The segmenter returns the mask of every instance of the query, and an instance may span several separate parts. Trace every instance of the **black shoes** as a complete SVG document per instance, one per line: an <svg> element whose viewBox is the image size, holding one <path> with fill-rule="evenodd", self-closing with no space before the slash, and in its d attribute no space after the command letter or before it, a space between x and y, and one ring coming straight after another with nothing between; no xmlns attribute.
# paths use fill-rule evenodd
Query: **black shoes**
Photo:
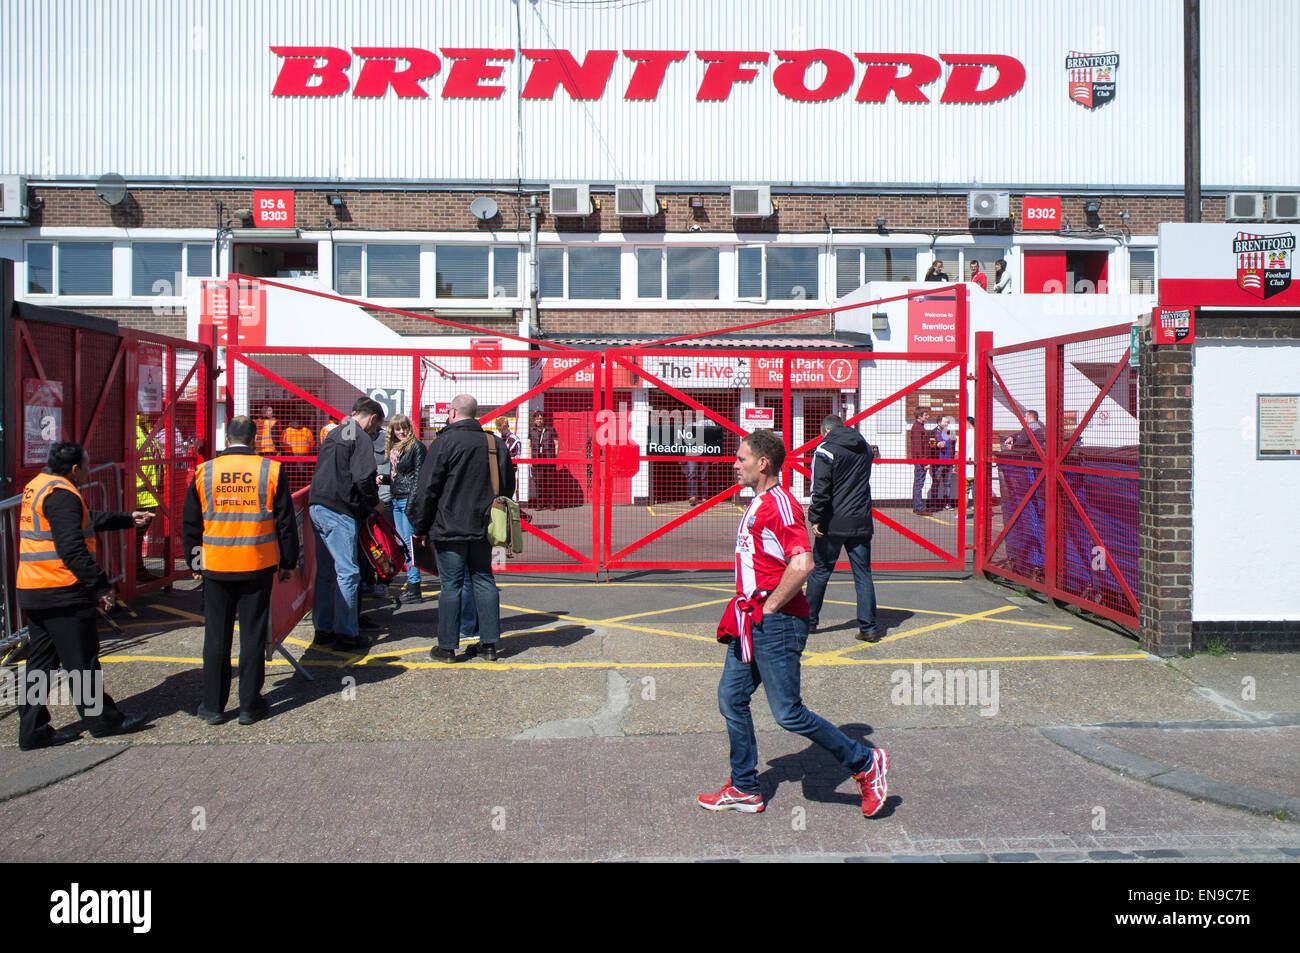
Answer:
<svg viewBox="0 0 1300 953"><path fill-rule="evenodd" d="M436 645L431 648L429 655L432 660L438 662L442 662L450 664L458 662L459 660L454 650L444 649Z"/></svg>
<svg viewBox="0 0 1300 953"><path fill-rule="evenodd" d="M856 636L857 640L872 643L879 642L881 637L875 628L860 630Z"/></svg>
<svg viewBox="0 0 1300 953"><path fill-rule="evenodd" d="M147 716L142 713L137 713L126 717L119 723L91 731L91 735L96 739L132 733L139 730L146 724Z"/></svg>
<svg viewBox="0 0 1300 953"><path fill-rule="evenodd" d="M408 584L401 589L400 600L402 604L418 604L423 601L420 586L417 584Z"/></svg>
<svg viewBox="0 0 1300 953"><path fill-rule="evenodd" d="M23 751L29 751L64 745L80 738L80 732L70 727L66 727L56 730L49 730L36 741L29 743L19 742L19 748Z"/></svg>
<svg viewBox="0 0 1300 953"><path fill-rule="evenodd" d="M499 657L497 643L483 643L481 642L468 647L465 654L466 658L476 657L484 661L497 661Z"/></svg>
<svg viewBox="0 0 1300 953"><path fill-rule="evenodd" d="M246 726L252 725L263 718L268 714L270 707L269 703L263 697L259 697L257 701L252 708L246 711L242 709L239 713L238 718L239 725Z"/></svg>
<svg viewBox="0 0 1300 953"><path fill-rule="evenodd" d="M383 628L381 625L369 619L364 615L360 615L358 619L358 628L372 630Z"/></svg>
<svg viewBox="0 0 1300 953"><path fill-rule="evenodd" d="M345 652L362 651L367 650L371 643L366 639L360 636L354 637L343 634L335 634L333 646L336 650Z"/></svg>
<svg viewBox="0 0 1300 953"><path fill-rule="evenodd" d="M337 636L335 633L316 629L312 645L325 648L329 648L333 646Z"/></svg>
<svg viewBox="0 0 1300 953"><path fill-rule="evenodd" d="M214 726L222 724L225 719L225 712L213 712L200 705L195 712L195 716L209 725Z"/></svg>

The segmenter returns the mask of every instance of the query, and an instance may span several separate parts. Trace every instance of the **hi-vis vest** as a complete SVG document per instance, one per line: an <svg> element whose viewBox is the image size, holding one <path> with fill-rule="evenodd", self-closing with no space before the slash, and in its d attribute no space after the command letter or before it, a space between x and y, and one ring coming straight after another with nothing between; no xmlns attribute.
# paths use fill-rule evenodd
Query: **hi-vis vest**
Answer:
<svg viewBox="0 0 1300 953"><path fill-rule="evenodd" d="M312 436L309 428L305 427L298 428L287 428L284 432L284 443L293 455L303 456L310 453L312 446Z"/></svg>
<svg viewBox="0 0 1300 953"><path fill-rule="evenodd" d="M327 423L320 429L320 440L322 443L331 431L337 428L340 424L332 421Z"/></svg>
<svg viewBox="0 0 1300 953"><path fill-rule="evenodd" d="M276 438L276 432L279 426L278 420L271 418L263 418L258 420L258 430L255 445L255 449L261 454L273 454L277 453Z"/></svg>
<svg viewBox="0 0 1300 953"><path fill-rule="evenodd" d="M23 492L19 518L19 563L16 576L16 586L20 589L60 588L77 584L79 580L66 566L56 552L53 534L45 517L43 508L49 492L55 488L66 490L77 496L82 508L82 531L88 551L94 556L96 552L96 538L90 526L88 509L76 486L68 478L40 472L29 482Z"/></svg>
<svg viewBox="0 0 1300 953"><path fill-rule="evenodd" d="M161 490L158 466L146 466L143 461L161 457L161 451L156 441L151 439L144 422L137 420L137 445L138 471L136 475L136 506L141 509L152 509L159 506L159 502L149 487L150 485Z"/></svg>
<svg viewBox="0 0 1300 953"><path fill-rule="evenodd" d="M272 505L280 476L280 463L247 454L226 454L200 464L196 474L196 487L203 513L202 569L214 572L251 572L275 567L280 560Z"/></svg>

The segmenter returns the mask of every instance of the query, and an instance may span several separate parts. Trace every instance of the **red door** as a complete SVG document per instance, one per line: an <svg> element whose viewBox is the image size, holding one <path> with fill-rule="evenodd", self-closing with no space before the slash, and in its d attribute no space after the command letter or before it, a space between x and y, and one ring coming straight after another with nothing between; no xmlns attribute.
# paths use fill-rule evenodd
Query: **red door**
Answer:
<svg viewBox="0 0 1300 953"><path fill-rule="evenodd" d="M1062 251L1027 251L1023 251L1024 271L1024 292L1030 294L1039 294L1062 293L1066 292L1066 253Z"/></svg>
<svg viewBox="0 0 1300 953"><path fill-rule="evenodd" d="M557 454L561 459L570 457L556 467L556 492L561 506L578 506L586 502L590 496L591 486L593 441L591 428L592 416L589 412L569 412L555 412L552 420L557 436Z"/></svg>

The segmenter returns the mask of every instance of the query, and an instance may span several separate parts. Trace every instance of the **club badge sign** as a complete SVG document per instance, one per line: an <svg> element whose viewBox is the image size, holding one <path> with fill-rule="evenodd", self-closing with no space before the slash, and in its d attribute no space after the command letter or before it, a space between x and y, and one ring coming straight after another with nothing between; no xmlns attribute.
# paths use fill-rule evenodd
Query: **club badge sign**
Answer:
<svg viewBox="0 0 1300 953"><path fill-rule="evenodd" d="M1065 66L1067 73L1069 99L1090 110L1094 110L1113 101L1116 94L1116 74L1119 64L1119 55L1115 52L1091 54L1072 51L1067 55Z"/></svg>
<svg viewBox="0 0 1300 953"><path fill-rule="evenodd" d="M1292 258L1295 248L1295 235L1291 233L1266 235L1238 232L1233 244L1233 252L1237 258L1237 286L1258 299L1265 300L1288 289L1291 283L1292 269Z"/></svg>
<svg viewBox="0 0 1300 953"><path fill-rule="evenodd" d="M63 386L61 381L36 379L23 379L23 462L25 466L36 466L46 464L51 446L63 439Z"/></svg>
<svg viewBox="0 0 1300 953"><path fill-rule="evenodd" d="M1190 308L1156 308L1154 319L1154 340L1157 345L1165 344L1194 343L1195 339L1194 310Z"/></svg>

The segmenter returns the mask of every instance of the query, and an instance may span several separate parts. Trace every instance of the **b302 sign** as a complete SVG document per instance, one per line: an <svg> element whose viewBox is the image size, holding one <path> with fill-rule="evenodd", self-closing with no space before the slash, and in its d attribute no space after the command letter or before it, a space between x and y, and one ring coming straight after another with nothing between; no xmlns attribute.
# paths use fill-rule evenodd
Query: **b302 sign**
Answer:
<svg viewBox="0 0 1300 953"><path fill-rule="evenodd" d="M1022 207L1023 218L1022 227L1027 230L1059 230L1061 226L1061 197L1046 197L1024 196Z"/></svg>

